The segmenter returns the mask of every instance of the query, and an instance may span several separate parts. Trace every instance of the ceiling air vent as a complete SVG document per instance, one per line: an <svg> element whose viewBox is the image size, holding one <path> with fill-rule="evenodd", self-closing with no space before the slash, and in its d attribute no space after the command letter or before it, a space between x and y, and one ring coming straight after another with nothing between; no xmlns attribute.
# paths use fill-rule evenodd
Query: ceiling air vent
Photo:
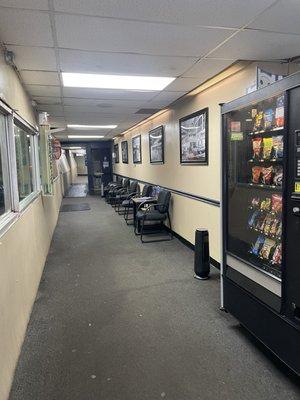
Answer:
<svg viewBox="0 0 300 400"><path fill-rule="evenodd" d="M142 108L136 112L134 113L137 114L144 114L144 115L146 114L151 115L149 114L154 114L159 111L160 111L160 109L148 108Z"/></svg>

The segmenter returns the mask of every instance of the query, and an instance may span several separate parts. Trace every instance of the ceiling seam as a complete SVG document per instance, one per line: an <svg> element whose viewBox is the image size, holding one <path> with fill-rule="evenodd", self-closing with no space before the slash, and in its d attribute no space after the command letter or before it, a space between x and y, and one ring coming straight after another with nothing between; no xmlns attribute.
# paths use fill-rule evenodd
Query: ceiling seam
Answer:
<svg viewBox="0 0 300 400"><path fill-rule="evenodd" d="M61 105L63 109L64 117L66 122L65 112L63 94L63 87L62 80L60 72L61 71L60 60L59 52L58 48L57 31L56 33L55 19L53 14L49 13L50 23L51 27L52 37L54 45L55 58L56 58L57 71L60 83L60 91ZM49 10L54 10L54 5L53 0L48 0L48 4Z"/></svg>

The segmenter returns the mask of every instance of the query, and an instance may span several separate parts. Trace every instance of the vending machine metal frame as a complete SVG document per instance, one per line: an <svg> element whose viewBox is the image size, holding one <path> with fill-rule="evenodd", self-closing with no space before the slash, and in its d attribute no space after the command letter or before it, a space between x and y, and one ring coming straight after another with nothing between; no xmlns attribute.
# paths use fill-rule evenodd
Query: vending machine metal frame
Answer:
<svg viewBox="0 0 300 400"><path fill-rule="evenodd" d="M222 149L221 153L222 179L221 212L222 223L221 286L221 309L229 312L249 331L272 352L293 370L296 374L300 375L300 323L299 306L288 302L286 274L289 267L286 263L286 253L283 247L281 290L281 296L277 295L263 286L227 264L227 226L228 222L227 209L227 190L228 186L227 167L228 163L227 152L227 133L225 115L230 112L270 98L281 93L285 94L284 114L285 126L284 142L285 154L283 165L284 179L282 192L283 200L283 244L285 248L287 240L286 234L287 212L288 180L291 176L289 172L291 165L289 158L291 151L289 143L290 136L289 131L290 90L299 87L300 96L300 74L294 74L282 80L249 94L228 103L221 105L222 121L222 132L221 137ZM299 260L299 273L293 275L297 277L296 284L300 281L300 258ZM292 311L292 307L297 308L297 312Z"/></svg>

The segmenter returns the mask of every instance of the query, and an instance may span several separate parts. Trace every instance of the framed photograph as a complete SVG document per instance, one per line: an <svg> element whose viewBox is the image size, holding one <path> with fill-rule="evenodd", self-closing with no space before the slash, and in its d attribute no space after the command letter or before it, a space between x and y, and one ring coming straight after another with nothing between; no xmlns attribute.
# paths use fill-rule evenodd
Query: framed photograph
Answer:
<svg viewBox="0 0 300 400"><path fill-rule="evenodd" d="M119 163L119 146L120 145L116 144L114 146L114 157L115 163Z"/></svg>
<svg viewBox="0 0 300 400"><path fill-rule="evenodd" d="M180 119L179 121L180 137L180 163L183 164L208 165L208 108L206 108Z"/></svg>
<svg viewBox="0 0 300 400"><path fill-rule="evenodd" d="M149 132L149 145L150 163L160 163L160 164L164 163L164 126L160 126L150 131Z"/></svg>
<svg viewBox="0 0 300 400"><path fill-rule="evenodd" d="M140 163L142 162L141 145L141 135L137 136L132 138L132 147L133 159L133 163Z"/></svg>
<svg viewBox="0 0 300 400"><path fill-rule="evenodd" d="M121 142L122 161L122 162L127 164L128 162L128 142L126 141L122 141L124 142Z"/></svg>

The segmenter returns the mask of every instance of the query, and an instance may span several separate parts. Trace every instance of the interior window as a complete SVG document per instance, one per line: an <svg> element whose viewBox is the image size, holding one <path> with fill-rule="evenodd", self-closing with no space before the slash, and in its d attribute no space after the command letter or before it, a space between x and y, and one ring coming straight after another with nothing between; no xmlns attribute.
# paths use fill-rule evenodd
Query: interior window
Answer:
<svg viewBox="0 0 300 400"><path fill-rule="evenodd" d="M18 185L19 196L19 200L23 199L33 192L34 188L33 184L32 161L32 149L31 145L30 134L19 127L15 125L14 127L14 131L16 150L17 173Z"/></svg>
<svg viewBox="0 0 300 400"><path fill-rule="evenodd" d="M4 214L6 210L6 206L4 188L4 171L3 173L4 167L3 152L4 150L2 144L4 142L5 132L5 118L4 116L0 114L0 215Z"/></svg>

